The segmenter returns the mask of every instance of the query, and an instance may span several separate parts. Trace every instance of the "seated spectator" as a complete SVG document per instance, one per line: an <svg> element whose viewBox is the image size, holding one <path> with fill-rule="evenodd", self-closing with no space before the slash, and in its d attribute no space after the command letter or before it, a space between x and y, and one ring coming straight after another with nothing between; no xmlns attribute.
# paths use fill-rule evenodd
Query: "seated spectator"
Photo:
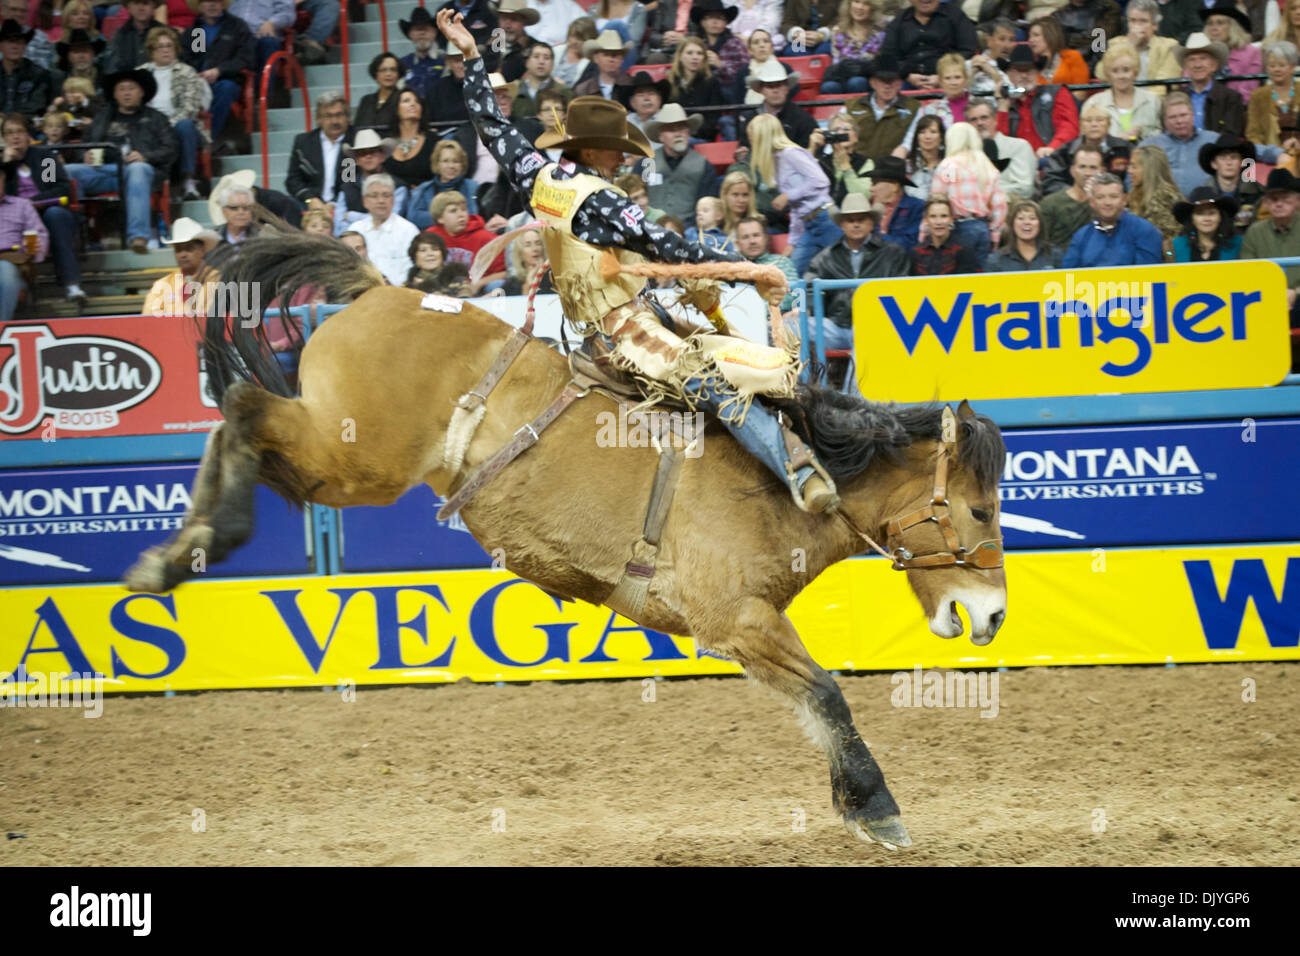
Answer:
<svg viewBox="0 0 1300 956"><path fill-rule="evenodd" d="M250 191L254 201L253 218L259 221L263 213L269 213L282 220L288 225L296 228L301 226L303 214L297 202L284 193L259 187L257 183L259 176L254 170L244 169L222 176L213 187L208 200L209 218L214 227L224 225L225 219L219 199L226 187L239 186Z"/></svg>
<svg viewBox="0 0 1300 956"><path fill-rule="evenodd" d="M1246 138L1255 143L1268 146L1279 146L1282 120L1300 114L1300 86L1295 81L1294 73L1300 58L1296 46L1287 41L1275 41L1264 46L1265 67L1270 81L1261 86L1251 95L1247 109ZM1300 2L1295 8L1300 11Z"/></svg>
<svg viewBox="0 0 1300 956"><path fill-rule="evenodd" d="M553 76L554 55L550 46L538 43L528 49L525 59L523 75L518 79L518 91L513 102L512 115L516 117L536 117L537 112L536 98L541 91L554 87L562 87ZM616 92L621 93L623 88L619 87Z"/></svg>
<svg viewBox="0 0 1300 956"><path fill-rule="evenodd" d="M729 25L740 12L733 6L725 6L721 0L697 0L691 4L690 19L700 30L706 45L706 58L709 66L722 91L724 102L739 102L743 97L749 57L745 42L730 32Z"/></svg>
<svg viewBox="0 0 1300 956"><path fill-rule="evenodd" d="M538 113L536 118L546 132L560 132L567 117L567 107L570 100L570 92L567 88L556 85L543 90L537 96ZM554 161L559 161L561 153L557 151L546 150L547 155Z"/></svg>
<svg viewBox="0 0 1300 956"><path fill-rule="evenodd" d="M553 47L563 42L568 27L578 18L585 18L586 12L582 6L572 0L529 0L529 7L540 13L540 22L532 29L532 35Z"/></svg>
<svg viewBox="0 0 1300 956"><path fill-rule="evenodd" d="M1110 173L1102 173L1093 180L1091 188L1091 203L1096 219L1075 232L1062 261L1062 268L1069 269L1088 267L1147 265L1159 264L1163 259L1163 237L1155 225L1125 209L1126 197L1122 180Z"/></svg>
<svg viewBox="0 0 1300 956"><path fill-rule="evenodd" d="M1138 54L1125 37L1111 43L1102 59L1097 73L1105 72L1111 84L1111 88L1097 93L1087 101L1087 107L1104 109L1109 117L1109 135L1135 144L1140 140L1160 132L1161 100L1148 89L1135 87L1140 61Z"/></svg>
<svg viewBox="0 0 1300 956"><path fill-rule="evenodd" d="M317 98L313 115L320 124L316 129L297 135L293 143L286 180L286 192L305 209L326 208L332 217L337 196L342 186L343 148L349 137L349 106L340 92L327 92Z"/></svg>
<svg viewBox="0 0 1300 956"><path fill-rule="evenodd" d="M876 225L876 233L887 241L895 243L905 250L911 250L919 241L919 233L924 212L924 201L906 193L903 188L913 184L907 176L905 163L895 156L880 157L867 175L872 184L870 195L872 204L881 207L882 214Z"/></svg>
<svg viewBox="0 0 1300 956"><path fill-rule="evenodd" d="M792 291L803 280L790 259L783 255L771 253L769 247L769 240L765 220L758 216L744 216L735 224L733 249L749 261L761 265L773 265L780 269L786 277ZM779 307L783 313L793 307L795 298L793 291L784 297Z"/></svg>
<svg viewBox="0 0 1300 956"><path fill-rule="evenodd" d="M120 25L109 41L102 68L105 74L126 72L134 69L148 60L146 43L149 32L159 25L154 13L164 0L129 0L125 5L130 19Z"/></svg>
<svg viewBox="0 0 1300 956"><path fill-rule="evenodd" d="M28 200L11 193L7 182L8 174L6 166L0 165L0 323L13 319L20 293L27 287L17 266L30 261L43 262L49 250L49 236L33 204ZM36 232L38 236L38 248L34 260L29 260L26 252L24 234L28 232Z"/></svg>
<svg viewBox="0 0 1300 956"><path fill-rule="evenodd" d="M685 37L676 47L671 68L667 75L671 88L670 102L674 102L686 110L701 106L720 106L725 102L720 85L707 61L707 48L703 40L697 37ZM713 112L706 117L701 114L702 124L696 135L703 141L710 142L717 138L720 114Z"/></svg>
<svg viewBox="0 0 1300 956"><path fill-rule="evenodd" d="M443 290L434 287L437 282L439 272L446 260L446 247L441 238L433 233L421 232L412 240L408 250L408 255L412 262L404 287L414 288L426 293L442 292Z"/></svg>
<svg viewBox="0 0 1300 956"><path fill-rule="evenodd" d="M965 17L958 5L952 3L940 4L939 0L912 0L911 6L895 17L888 26L879 52L893 57L899 64L908 84L915 89L935 88L939 82L937 63L940 57L951 52L960 53L963 61L975 55L978 45L974 24Z"/></svg>
<svg viewBox="0 0 1300 956"><path fill-rule="evenodd" d="M294 25L296 15L293 0L231 0L228 9L230 14L243 20L254 36L254 75L260 77L263 66L272 54L283 48L284 38L282 33Z"/></svg>
<svg viewBox="0 0 1300 956"><path fill-rule="evenodd" d="M839 205L850 191L865 194L870 188L866 176L872 165L872 160L858 151L856 126L847 112L839 112L829 120L826 131L814 130L810 137L809 150L817 158L824 172L832 184L832 200Z"/></svg>
<svg viewBox="0 0 1300 956"><path fill-rule="evenodd" d="M232 106L242 91L241 74L254 68L254 38L246 22L226 10L223 0L198 0L198 16L182 44L182 57L211 88L211 136L221 140Z"/></svg>
<svg viewBox="0 0 1300 956"><path fill-rule="evenodd" d="M36 27L49 26L51 21L38 22L40 11L39 5L34 11L30 11L27 0L0 0L0 21L12 19L31 34L24 54L28 60L47 71L53 71L55 64L55 48L51 38L44 30Z"/></svg>
<svg viewBox="0 0 1300 956"><path fill-rule="evenodd" d="M446 244L448 262L456 262L468 267L472 265L475 254L484 246L496 238L496 234L484 229L482 217L468 213L464 196L454 191L438 194L432 202L430 211L434 224L428 231L440 237ZM506 274L503 252L490 265L487 274L471 289L475 294L491 284L504 282Z"/></svg>
<svg viewBox="0 0 1300 956"><path fill-rule="evenodd" d="M1173 91L1164 100L1162 120L1165 132L1148 137L1138 147L1154 146L1164 153L1172 173L1173 180L1181 194L1185 196L1205 181L1205 175L1198 162L1201 146L1217 143L1219 133L1197 128L1190 98L1185 92Z"/></svg>
<svg viewBox="0 0 1300 956"><path fill-rule="evenodd" d="M648 191L642 178L638 174L630 173L616 177L615 186L623 191L629 199L641 207L647 220L651 222L657 222L665 214L663 210L652 207L649 201ZM724 179L722 194L726 197L726 184Z"/></svg>
<svg viewBox="0 0 1300 956"><path fill-rule="evenodd" d="M745 45L749 56L749 61L747 69L746 84L748 83L748 78L756 75L768 61L777 59L773 34L766 30L758 29L749 35ZM781 39L778 33L775 38Z"/></svg>
<svg viewBox="0 0 1300 956"><path fill-rule="evenodd" d="M584 43L584 53L597 68L589 78L581 80L574 88L574 96L595 95L614 100L616 86L629 82L631 77L620 68L629 46L612 30L605 30L595 40ZM703 52L699 58L703 61Z"/></svg>
<svg viewBox="0 0 1300 956"><path fill-rule="evenodd" d="M868 71L870 63L884 41L884 18L870 0L848 0L840 4L839 19L831 39L832 65L825 75L820 90L823 94L859 94L868 91Z"/></svg>
<svg viewBox="0 0 1300 956"><path fill-rule="evenodd" d="M765 34L769 46L773 41L773 36L780 37L779 31L783 8L783 0L736 0L733 4L739 12L737 17L731 26L734 33L749 43L757 33ZM780 43L784 45L784 38L780 38ZM752 58L753 52L751 47L750 52Z"/></svg>
<svg viewBox="0 0 1300 956"><path fill-rule="evenodd" d="M1129 0L1125 14L1127 30L1124 38L1133 49L1136 56L1137 69L1135 80L1171 79L1181 75L1181 67L1175 55L1180 42L1158 30L1166 13L1184 0L1169 0L1168 4L1156 0ZM1110 81L1109 57L1104 57L1096 69L1097 80ZM1164 95L1165 87L1146 87L1146 91L1157 97ZM1195 16L1195 6L1189 11Z"/></svg>
<svg viewBox="0 0 1300 956"><path fill-rule="evenodd" d="M339 236L338 240L346 246L351 249L364 261L369 261L367 245L365 237L356 231L348 231Z"/></svg>
<svg viewBox="0 0 1300 956"><path fill-rule="evenodd" d="M422 230L426 230L432 226L434 221L429 213L430 205L435 197L444 192L455 192L464 197L469 214L478 215L478 209L475 198L479 184L470 178L467 171L468 157L458 141L448 139L438 141L433 152L431 162L432 177L426 179L416 188L410 191L405 203L401 208L403 216Z"/></svg>
<svg viewBox="0 0 1300 956"><path fill-rule="evenodd" d="M1093 212L1090 200L1090 184L1103 170L1104 157L1097 146L1081 145L1073 153L1070 168L1071 186L1052 193L1043 199L1040 209L1045 242L1058 249L1066 248L1074 234L1083 226L1093 219Z"/></svg>
<svg viewBox="0 0 1300 956"><path fill-rule="evenodd" d="M501 55L497 70L509 81L516 81L523 75L528 51L544 42L526 32L527 28L536 25L540 19L538 11L529 7L524 0L501 0L497 8L497 17L500 30L499 37L504 43L504 49L497 50Z"/></svg>
<svg viewBox="0 0 1300 956"><path fill-rule="evenodd" d="M778 61L764 67L757 76L750 76L747 81L751 90L761 94L763 101L754 114L747 115L739 133L739 140L742 145L749 145L747 129L755 115L770 115L777 119L787 139L802 147L807 147L811 134L817 127L817 123L808 112L789 99L799 83L799 74L787 71L784 65Z"/></svg>
<svg viewBox="0 0 1300 956"><path fill-rule="evenodd" d="M83 305L87 297L80 286L81 270L77 248L77 223L74 213L58 201L70 194L69 182L63 162L54 151L32 144L27 118L18 112L3 116L3 152L0 159L6 174L5 179L7 193L32 203L47 230L55 268L56 280L65 287L68 300L79 306Z"/></svg>
<svg viewBox="0 0 1300 956"><path fill-rule="evenodd" d="M1103 170L1122 176L1126 174L1132 146L1129 141L1108 135L1110 117L1106 109L1090 100L1084 105L1080 120L1081 134L1076 140L1064 145L1046 161L1042 173L1042 193L1047 195L1069 186L1072 180L1068 170L1074 151L1083 144L1093 146L1101 151L1103 158Z"/></svg>
<svg viewBox="0 0 1300 956"><path fill-rule="evenodd" d="M377 90L362 97L354 117L354 125L361 129L369 128L377 130L381 136L389 136L396 130L398 97L397 83L402 73L401 61L393 53L385 52L373 58L368 67L371 76L378 84Z"/></svg>
<svg viewBox="0 0 1300 956"><path fill-rule="evenodd" d="M103 40L106 47L108 41L100 35L94 6L87 0L65 0L62 7L59 25L47 32L51 39L56 42L56 51L58 41L67 41L75 31L82 31L92 40Z"/></svg>
<svg viewBox="0 0 1300 956"><path fill-rule="evenodd" d="M262 232L261 225L255 221L256 198L253 187L245 184L246 180L226 182L223 178L209 200L209 213L213 224L219 227L217 234L220 243L224 245L237 245L257 236Z"/></svg>
<svg viewBox="0 0 1300 956"><path fill-rule="evenodd" d="M755 192L748 173L742 170L729 170L722 180L719 190L719 196L723 205L723 219L720 227L724 233L734 244L736 227L741 219L748 217L760 218L755 199Z"/></svg>
<svg viewBox="0 0 1300 956"><path fill-rule="evenodd" d="M1187 46L1175 54L1186 75L1191 81L1186 88L1192 104L1196 127L1215 133L1230 132L1240 135L1245 131L1245 121L1240 98L1224 84L1214 82L1215 74L1226 66L1228 61L1228 49L1222 44L1210 42L1203 34L1198 33L1190 37Z"/></svg>
<svg viewBox="0 0 1300 956"><path fill-rule="evenodd" d="M897 62L892 56L881 54L868 64L866 72L872 91L871 95L847 103L845 109L854 119L857 125L861 152L871 156L889 155L901 143L911 127L916 108L910 100L899 95L903 83Z"/></svg>
<svg viewBox="0 0 1300 956"><path fill-rule="evenodd" d="M40 144L46 146L64 145L70 142L71 123L72 115L61 111L47 112L40 120L40 126L37 132L37 139Z"/></svg>
<svg viewBox="0 0 1300 956"><path fill-rule="evenodd" d="M1040 159L1047 157L1079 135L1078 111L1075 99L1061 85L1041 83L1040 74L1044 60L1023 43L1013 49L1010 59L999 63L1012 86L1012 91L1019 90L1023 92L998 99L998 130L1006 135L1018 137L1028 142Z"/></svg>
<svg viewBox="0 0 1300 956"><path fill-rule="evenodd" d="M951 205L947 196L932 196L926 202L923 220L921 242L910 251L911 275L938 275L981 272L982 268L973 249L960 243L954 238L952 229L954 223Z"/></svg>
<svg viewBox="0 0 1300 956"><path fill-rule="evenodd" d="M1093 67L1111 40L1121 37L1121 14L1119 5L1112 0L1069 0L1065 5L1052 14L1052 18L1062 28L1065 47L1080 54L1088 67ZM1072 79L1059 82L1077 82Z"/></svg>
<svg viewBox="0 0 1300 956"><path fill-rule="evenodd" d="M413 224L394 213L396 183L386 173L377 173L366 178L363 190L363 199L368 216L353 223L350 230L364 236L369 259L392 285L401 285L405 282L411 266L408 251L411 241L420 232Z"/></svg>
<svg viewBox="0 0 1300 956"><path fill-rule="evenodd" d="M899 246L872 234L883 213L879 208L871 205L865 196L854 194L847 197L842 207L834 212L834 222L842 234L812 259L806 270L809 279L858 279L906 276L910 272L908 253ZM825 291L825 309L821 332L825 349L850 349L854 348L852 303L855 289L841 289Z"/></svg>
<svg viewBox="0 0 1300 956"><path fill-rule="evenodd" d="M1300 256L1300 229L1296 229L1296 214L1300 204L1300 180L1286 170L1275 169L1270 172L1264 191L1264 203L1270 218L1252 224L1244 235L1239 259L1268 259ZM1296 294L1300 286L1300 266L1284 266L1283 270L1286 276L1287 298L1291 330L1300 329L1300 297ZM1295 336L1293 336L1293 357L1295 353Z"/></svg>
<svg viewBox="0 0 1300 956"><path fill-rule="evenodd" d="M986 98L974 98L967 104L966 113L967 120L979 133L992 153L990 157L1000 170L999 183L1009 200L1013 197L1029 198L1037 189L1038 163L1032 148L1026 141L997 132L997 110L995 102Z"/></svg>
<svg viewBox="0 0 1300 956"><path fill-rule="evenodd" d="M700 197L717 194L718 176L711 163L690 147L690 135L701 127L703 120L699 114L686 115L680 104L670 103L646 126L645 134L651 142L658 141L652 160L639 160L635 171L645 180L651 204L693 226L695 203Z"/></svg>
<svg viewBox="0 0 1300 956"><path fill-rule="evenodd" d="M980 27L985 31L986 49L978 53L967 62L972 77L971 88L973 96L994 96L1007 79L998 65L999 60L1008 58L1017 41L1018 27L1013 20L1002 18Z"/></svg>
<svg viewBox="0 0 1300 956"><path fill-rule="evenodd" d="M383 168L401 184L414 188L428 179L436 141L426 128L424 99L413 89L407 88L398 93L396 141L391 155L384 163Z"/></svg>
<svg viewBox="0 0 1300 956"><path fill-rule="evenodd" d="M540 295L553 292L546 251L540 230L528 229L521 232L510 244L507 251L508 276L503 287L504 294L508 296L531 295L534 281L540 280L537 290Z"/></svg>
<svg viewBox="0 0 1300 956"><path fill-rule="evenodd" d="M1187 201L1177 203L1173 210L1174 216L1183 227L1183 233L1173 239L1173 257L1176 262L1191 262L1235 260L1241 251L1242 237L1237 234L1234 223L1237 210L1236 202L1231 196L1216 194L1211 187L1197 187Z"/></svg>
<svg viewBox="0 0 1300 956"><path fill-rule="evenodd" d="M334 226L332 217L325 210L317 209L302 214L301 227L304 233L333 237L334 233Z"/></svg>
<svg viewBox="0 0 1300 956"><path fill-rule="evenodd" d="M667 79L655 80L648 74L642 71L630 75L628 82L619 85L616 89L619 100L628 111L628 122L644 132L646 126L660 110L670 95L670 85Z"/></svg>
<svg viewBox="0 0 1300 956"><path fill-rule="evenodd" d="M1028 31L1028 46L1035 57L1043 61L1044 65L1039 68L1047 83L1061 85L1089 83L1089 68L1082 55L1078 51L1066 47L1065 34L1060 23L1050 15L1033 21Z"/></svg>
<svg viewBox="0 0 1300 956"><path fill-rule="evenodd" d="M343 180L334 212L335 234L355 228L355 224L372 216L366 200L366 185L372 177L386 175L391 180L392 210L398 219L405 219L399 212L406 209L410 192L404 184L399 183L383 170L386 160L391 156L395 143L391 138L381 138L374 129L364 129L357 133L353 144L344 144L342 149L345 159ZM459 150L459 145L449 143L454 149Z"/></svg>
<svg viewBox="0 0 1300 956"><path fill-rule="evenodd" d="M789 244L790 258L801 275L815 255L841 237L842 233L829 214L834 208L830 198L830 182L813 156L787 137L776 117L761 112L748 123L753 167L763 181L779 190L773 204L776 209L789 208L790 218Z"/></svg>
<svg viewBox="0 0 1300 956"><path fill-rule="evenodd" d="M399 59L403 72L402 79L403 88L411 90L422 100L431 92L434 84L443 72L444 63L437 45L438 32L434 20L425 7L419 6L412 11L410 20L399 20L399 27L413 47L413 51Z"/></svg>
<svg viewBox="0 0 1300 956"><path fill-rule="evenodd" d="M984 141L972 125L963 122L954 124L947 132L945 138L945 157L935 172L929 197L946 196L954 219L952 235L957 244L970 249L981 267L990 252L994 236L1000 236L1007 212L1007 199L999 184L999 171L986 154ZM923 222L922 239L926 238Z"/></svg>
<svg viewBox="0 0 1300 956"><path fill-rule="evenodd" d="M1253 165L1256 158L1256 150L1254 144L1227 133L1221 135L1216 144L1201 147L1198 157L1199 165L1211 177L1210 185L1216 195L1232 197L1236 206L1237 227L1244 230L1254 219L1263 197L1263 187L1253 178L1248 178L1243 174L1249 163Z"/></svg>
<svg viewBox="0 0 1300 956"><path fill-rule="evenodd" d="M965 110L969 97L969 77L965 60L960 54L952 53L940 58L936 67L939 77L939 84L943 92L943 97L926 101L920 107L907 134L900 145L894 151L894 155L900 158L906 158L911 148L917 125L925 116L938 116L945 131L955 123L965 121Z"/></svg>
<svg viewBox="0 0 1300 956"><path fill-rule="evenodd" d="M924 202L929 196L935 171L944 158L944 138L945 132L941 119L936 116L928 116L918 123L912 146L907 158L907 174L913 184L905 188L908 194Z"/></svg>
<svg viewBox="0 0 1300 956"><path fill-rule="evenodd" d="M177 266L176 270L156 280L145 299L143 314L155 316L182 316L193 317L207 315L209 303L213 301L215 284L220 278L220 272L205 264L204 257L218 245L220 238L214 231L204 228L193 219L181 217L172 224L172 238L162 240L163 244L171 246Z"/></svg>
<svg viewBox="0 0 1300 956"><path fill-rule="evenodd" d="M842 0L785 0L778 36L784 35L786 45L785 54L794 56L814 54L827 54L831 52L830 42Z"/></svg>
<svg viewBox="0 0 1300 956"><path fill-rule="evenodd" d="M62 94L53 100L49 109L67 115L70 129L70 139L82 140L94 118L104 107L104 100L96 93L91 81L81 77L70 77L64 81Z"/></svg>
<svg viewBox="0 0 1300 956"><path fill-rule="evenodd" d="M724 218L724 207L720 198L713 196L706 196L697 200L695 210L695 225L687 228L685 238L708 248L720 250L728 245L727 233L721 228Z"/></svg>
<svg viewBox="0 0 1300 956"><path fill-rule="evenodd" d="M1003 272L1052 270L1060 268L1062 252L1048 243L1045 236L1045 229L1038 204L1029 199L1018 199L1011 204L999 249L992 254L985 264L985 272Z"/></svg>
<svg viewBox="0 0 1300 956"><path fill-rule="evenodd" d="M78 29L64 32L64 39L55 44L59 60L59 69L64 75L64 83L71 78L82 78L88 80L94 89L98 88L101 79L96 59L106 46L106 42L102 36ZM51 103L52 108L57 104Z"/></svg>
<svg viewBox="0 0 1300 956"><path fill-rule="evenodd" d="M432 91L426 98L426 112L430 122L437 123L448 122L468 122L468 113L464 102L463 87L465 68L463 53L453 46L448 46L444 54L444 72L433 84Z"/></svg>
<svg viewBox="0 0 1300 956"><path fill-rule="evenodd" d="M1198 14L1204 24L1205 34L1212 43L1224 46L1228 52L1227 62L1219 69L1219 75L1255 75L1263 72L1261 52L1259 47L1252 45L1250 18L1236 6L1233 0L1214 0L1213 6L1199 8ZM1240 95L1243 103L1248 102L1251 95L1260 83L1254 80L1237 80L1226 84Z"/></svg>
<svg viewBox="0 0 1300 956"><path fill-rule="evenodd" d="M155 27L149 34L145 44L151 60L140 68L153 74L159 91L148 104L169 118L180 147L179 171L182 181L182 200L201 199L196 178L198 152L201 145L208 145L206 128L200 119L200 114L210 101L210 90L192 67L178 60L177 37L170 27Z"/></svg>
<svg viewBox="0 0 1300 956"><path fill-rule="evenodd" d="M28 43L34 35L34 31L23 28L16 20L5 20L0 25L0 113L16 112L31 117L43 115L54 96L54 81L50 73L25 56Z"/></svg>
<svg viewBox="0 0 1300 956"><path fill-rule="evenodd" d="M68 176L77 181L81 196L94 196L106 192L125 193L128 244L133 252L147 254L150 235L150 197L155 184L164 182L179 153L170 123L163 114L145 105L158 92L152 74L143 69L108 76L105 82L111 102L96 116L87 140L114 142L124 164L125 185L119 181L117 157L106 151L103 166L97 167L78 163L67 166Z"/></svg>
<svg viewBox="0 0 1300 956"><path fill-rule="evenodd" d="M570 23L564 44L560 47L553 46L556 61L553 74L556 80L571 89L581 80L586 78L589 69L594 69L594 65L585 51L587 43L597 39L598 32L591 17L582 16Z"/></svg>
<svg viewBox="0 0 1300 956"><path fill-rule="evenodd" d="M1127 200L1127 208L1156 227L1164 238L1166 252L1171 248L1172 239L1181 231L1172 214L1173 205L1182 199L1184 194L1175 183L1166 155L1157 148L1148 146L1137 148L1130 162L1129 173L1132 188Z"/></svg>

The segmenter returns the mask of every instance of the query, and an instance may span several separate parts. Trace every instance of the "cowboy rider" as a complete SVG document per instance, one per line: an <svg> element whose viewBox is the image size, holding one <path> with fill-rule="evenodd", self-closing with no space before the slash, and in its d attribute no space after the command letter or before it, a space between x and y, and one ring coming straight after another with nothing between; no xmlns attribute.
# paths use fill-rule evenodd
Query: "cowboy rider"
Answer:
<svg viewBox="0 0 1300 956"><path fill-rule="evenodd" d="M748 398L765 392L761 386L744 395L718 371L718 357L702 350L698 335L682 339L664 327L641 297L647 279L625 273L602 278L602 250L612 250L619 263L662 262L675 263L742 262L739 256L694 244L645 219L642 209L611 183L626 153L652 158L653 150L641 131L628 123L624 108L599 96L578 97L569 105L564 130L545 133L533 145L503 116L494 97L487 69L469 32L450 6L437 12L437 27L465 57L464 95L468 112L479 136L517 192L547 227L543 231L556 288L569 321L600 336L611 349L615 365L666 391L711 410L747 450L761 460L787 484L798 507L811 513L833 510L839 502L832 479L776 413ZM761 295L778 303L788 290L785 276L773 268L771 278L756 283ZM562 161L553 164L541 150L560 148ZM792 367L783 356L786 367L773 369L792 383Z"/></svg>

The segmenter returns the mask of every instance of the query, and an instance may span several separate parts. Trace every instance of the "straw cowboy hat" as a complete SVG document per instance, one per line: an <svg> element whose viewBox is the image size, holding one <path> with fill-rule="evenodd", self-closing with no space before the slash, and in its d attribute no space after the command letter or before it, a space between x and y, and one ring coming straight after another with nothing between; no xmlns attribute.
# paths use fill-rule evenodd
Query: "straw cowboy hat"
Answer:
<svg viewBox="0 0 1300 956"><path fill-rule="evenodd" d="M792 88L798 85L800 73L788 71L786 67L774 58L766 61L756 74L750 74L747 79L747 84L750 89L761 92L761 84L785 82Z"/></svg>
<svg viewBox="0 0 1300 956"><path fill-rule="evenodd" d="M653 147L643 132L628 123L626 110L620 105L601 96L580 96L570 102L564 127L561 131L546 131L534 143L540 149L558 148L563 151L586 148L597 149L614 149L651 158L654 154Z"/></svg>
<svg viewBox="0 0 1300 956"><path fill-rule="evenodd" d="M630 42L624 43L618 33L612 30L603 30L595 40L586 41L583 46L583 56L589 58L595 53L600 51L624 54L631 45Z"/></svg>
<svg viewBox="0 0 1300 956"><path fill-rule="evenodd" d="M1220 69L1228 64L1229 50L1225 44L1210 41L1206 34L1198 32L1190 35L1185 46L1174 51L1175 58L1179 66L1183 66L1186 56L1195 53L1207 53L1214 56Z"/></svg>
<svg viewBox="0 0 1300 956"><path fill-rule="evenodd" d="M528 26L534 25L540 21L540 11L528 7L525 0L502 0L497 9L497 17L505 14L519 17Z"/></svg>
<svg viewBox="0 0 1300 956"><path fill-rule="evenodd" d="M205 254L213 249L220 241L220 236L215 232L203 227L193 219L186 217L181 217L174 221L172 228L172 238L160 240L163 244L172 245L178 245L198 240L203 242L205 249Z"/></svg>
<svg viewBox="0 0 1300 956"><path fill-rule="evenodd" d="M512 99L516 96L518 88L518 81L514 81L508 82L501 73L491 73L489 76L490 85L493 91L504 90L508 92L510 98Z"/></svg>
<svg viewBox="0 0 1300 956"><path fill-rule="evenodd" d="M644 128L645 134L649 139L654 140L658 138L661 127L679 123L687 123L691 133L695 133L703 123L703 114L693 114L687 115L681 105L677 103L670 103L662 107L652 119L646 122Z"/></svg>
<svg viewBox="0 0 1300 956"><path fill-rule="evenodd" d="M1231 222L1235 216L1238 207L1236 201L1230 196L1218 194L1214 187L1202 186L1194 189L1186 200L1173 204L1173 214L1176 220L1186 225L1192 212L1197 208L1211 205L1219 209L1222 222Z"/></svg>
<svg viewBox="0 0 1300 956"><path fill-rule="evenodd" d="M257 180L257 173L252 170L237 170L224 176L212 187L208 201L209 220L215 225L219 226L225 224L226 220L221 205L222 195L228 187L239 187L255 193L255 188Z"/></svg>
<svg viewBox="0 0 1300 956"><path fill-rule="evenodd" d="M410 20L403 20L399 19L399 27L404 36L409 39L411 29L416 26L425 26L436 27L436 22L425 7L421 6L417 6L413 11Z"/></svg>
<svg viewBox="0 0 1300 956"><path fill-rule="evenodd" d="M847 215L864 214L870 215L877 224L884 216L884 208L880 205L872 205L866 196L858 193L850 193L845 199L841 205L830 213L831 219L838 225L843 217Z"/></svg>
<svg viewBox="0 0 1300 956"><path fill-rule="evenodd" d="M365 129L356 135L354 142L350 145L344 143L341 150L345 156L352 157L359 151L374 149L379 149L383 151L386 159L392 154L396 144L396 140L392 138L381 138L374 129Z"/></svg>

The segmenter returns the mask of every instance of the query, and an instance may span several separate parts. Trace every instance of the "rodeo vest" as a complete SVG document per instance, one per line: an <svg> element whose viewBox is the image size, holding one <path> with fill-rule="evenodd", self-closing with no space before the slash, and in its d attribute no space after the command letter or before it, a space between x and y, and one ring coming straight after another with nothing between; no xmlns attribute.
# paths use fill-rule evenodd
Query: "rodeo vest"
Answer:
<svg viewBox="0 0 1300 956"><path fill-rule="evenodd" d="M632 301L647 282L643 277L621 274L607 281L600 278L599 263L602 250L575 237L572 232L572 217L590 195L602 189L608 189L620 195L625 193L596 176L580 174L568 179L554 179L551 174L557 167L552 163L543 168L536 177L530 202L537 217L547 225L542 234L549 258L553 284L564 306L565 315L577 326L600 326L600 320L611 311ZM643 263L643 257L627 250L613 249L614 254L621 263Z"/></svg>

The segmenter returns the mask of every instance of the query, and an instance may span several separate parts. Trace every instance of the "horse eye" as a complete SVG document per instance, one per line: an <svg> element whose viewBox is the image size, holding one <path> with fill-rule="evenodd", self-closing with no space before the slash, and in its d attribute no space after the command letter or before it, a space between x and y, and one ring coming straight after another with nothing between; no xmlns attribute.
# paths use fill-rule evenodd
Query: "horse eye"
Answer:
<svg viewBox="0 0 1300 956"><path fill-rule="evenodd" d="M971 514L974 519L981 523L988 523L991 518L990 512L984 509L971 509Z"/></svg>

